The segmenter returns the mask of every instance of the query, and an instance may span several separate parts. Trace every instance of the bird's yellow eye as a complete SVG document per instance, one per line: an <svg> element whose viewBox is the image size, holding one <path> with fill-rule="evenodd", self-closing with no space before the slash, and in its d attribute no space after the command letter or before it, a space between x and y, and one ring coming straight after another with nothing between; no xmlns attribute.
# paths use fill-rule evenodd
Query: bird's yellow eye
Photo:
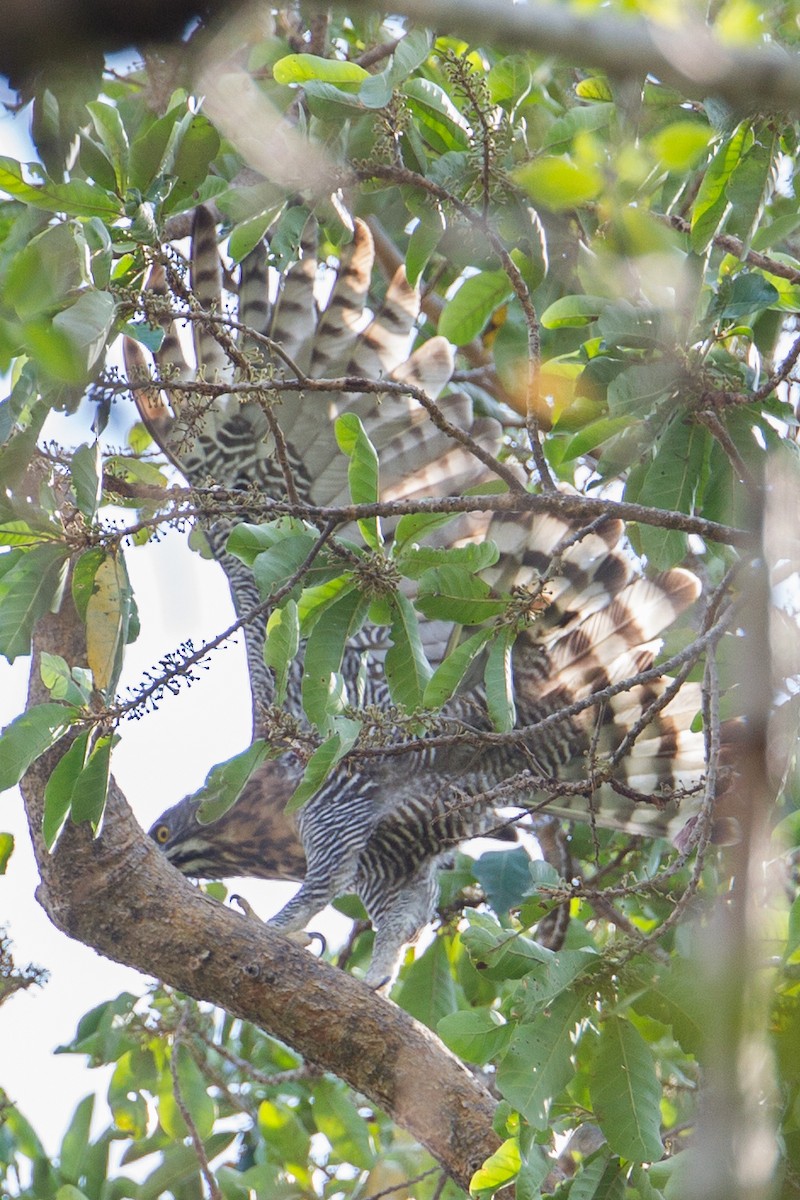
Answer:
<svg viewBox="0 0 800 1200"><path fill-rule="evenodd" d="M164 844L169 840L170 834L169 826L165 824L160 824L154 832L154 839L160 844Z"/></svg>

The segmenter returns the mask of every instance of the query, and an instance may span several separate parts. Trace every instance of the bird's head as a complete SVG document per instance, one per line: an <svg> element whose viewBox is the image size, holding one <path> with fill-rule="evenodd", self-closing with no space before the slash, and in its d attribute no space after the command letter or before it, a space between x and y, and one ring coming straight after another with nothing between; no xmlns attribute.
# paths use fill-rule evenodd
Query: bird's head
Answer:
<svg viewBox="0 0 800 1200"><path fill-rule="evenodd" d="M198 818L202 802L194 796L187 796L162 814L152 825L149 834L164 852L172 864L185 875L196 878L221 879L236 876L295 880L303 878L306 867L305 856L294 825L283 809L291 791L276 774L273 763L266 763L253 776L232 808L216 821L205 823Z"/></svg>

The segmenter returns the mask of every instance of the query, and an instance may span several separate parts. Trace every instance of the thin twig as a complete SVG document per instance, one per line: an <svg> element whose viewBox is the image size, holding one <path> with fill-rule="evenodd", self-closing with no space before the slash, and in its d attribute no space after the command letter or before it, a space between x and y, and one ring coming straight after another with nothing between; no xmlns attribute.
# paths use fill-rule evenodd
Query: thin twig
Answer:
<svg viewBox="0 0 800 1200"><path fill-rule="evenodd" d="M206 642L178 665L170 668L143 688L133 699L113 706L106 711L105 718L116 720L134 713L154 695L162 692L171 680L184 674L188 668L199 664L208 654L230 638L241 628L279 603L303 577L333 532L334 526L329 523L317 539L304 560L286 583L261 604L255 606L236 620L223 632Z"/></svg>
<svg viewBox="0 0 800 1200"><path fill-rule="evenodd" d="M308 1065L302 1065L297 1068L271 1074L258 1069L249 1061L237 1055L209 1036L196 1024L192 1024L193 1032L207 1047L245 1075L247 1079L269 1087L281 1086L317 1077L321 1074L318 1068Z"/></svg>
<svg viewBox="0 0 800 1200"><path fill-rule="evenodd" d="M172 1052L170 1058L170 1068L176 1104L187 1128L198 1162L201 1173L206 1183L212 1200L223 1200L222 1194L210 1166L203 1142L195 1123L183 1097L179 1079L177 1059L179 1049L185 1037L184 1031L188 1020L189 1004L187 1000L182 1006L178 1022L174 1031Z"/></svg>
<svg viewBox="0 0 800 1200"><path fill-rule="evenodd" d="M776 276L787 280L794 284L800 284L800 271L776 259L752 250L746 250L744 241L730 234L718 234L713 237L713 244L749 264ZM691 226L689 221L675 214L662 214L651 214L681 232L687 234L691 232Z"/></svg>
<svg viewBox="0 0 800 1200"><path fill-rule="evenodd" d="M406 1179L401 1182L390 1186L378 1192L370 1193L362 1198L364 1200L380 1200L384 1197L395 1194L421 1182L428 1178L433 1174L440 1172L441 1168L437 1165L421 1173L415 1177Z"/></svg>
<svg viewBox="0 0 800 1200"><path fill-rule="evenodd" d="M705 425L716 439L729 459L736 473L749 492L756 497L758 493L758 485L745 463L734 442L716 412L705 410L696 413L696 420Z"/></svg>
<svg viewBox="0 0 800 1200"><path fill-rule="evenodd" d="M765 399L782 383L788 379L800 355L800 336L798 336L793 343L788 353L781 364L753 394L752 401L757 402Z"/></svg>

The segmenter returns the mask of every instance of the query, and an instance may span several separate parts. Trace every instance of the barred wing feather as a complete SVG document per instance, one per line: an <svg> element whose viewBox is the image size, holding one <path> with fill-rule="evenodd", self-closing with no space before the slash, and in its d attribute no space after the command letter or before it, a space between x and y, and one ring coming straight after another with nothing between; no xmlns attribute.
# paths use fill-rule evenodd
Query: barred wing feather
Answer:
<svg viewBox="0 0 800 1200"><path fill-rule="evenodd" d="M704 737L692 727L700 705L699 687L690 683L668 698L669 679L658 678L606 693L654 664L664 630L697 599L700 584L690 572L676 569L647 580L626 546L622 522L609 519L585 527L548 513L476 512L462 515L430 534L431 545L465 544L491 537L499 547L498 561L482 575L499 594L515 590L530 607L531 622L516 639L513 656L518 743L443 746L408 756L400 770L395 758L342 764L297 816L297 827L308 864L302 889L275 920L285 930L300 928L330 899L348 889L359 893L378 930L371 981L392 972L400 947L430 918L436 898L436 864L459 840L490 830L498 821L485 791L518 778L514 804L635 831L679 834L698 807L705 761ZM395 500L456 495L497 481L490 461L502 448L502 429L494 419L475 417L468 397L452 392L437 400L441 419L465 435L454 439L408 391L305 389L293 384L292 363L309 379L395 381L438 399L453 372L453 348L436 336L409 354L419 307L419 295L399 270L374 317L367 310L374 254L370 230L360 221L339 265L327 305L319 312L315 300L317 231L311 220L304 231L298 260L281 278L273 304L268 294L266 249L257 246L241 267L237 339L216 319L223 311L222 275L213 219L202 207L196 215L192 257L193 328L196 368L187 367L174 322L160 315L165 337L157 358L161 385L153 381L139 346L126 346L129 377L144 422L189 482L283 498L288 475L300 501L332 507L349 502L347 463L336 442L334 420L345 412L357 414L379 455L381 498ZM248 873L276 877L286 869L279 856L289 844L282 833L274 849L251 856L220 832L216 858L213 829L199 832L189 797L164 816L172 831L164 848L188 873L226 874L233 859ZM276 816L298 780L298 764L289 758L265 764L234 810L258 822L258 811ZM206 528L209 543L228 576L237 613L245 614L259 601L252 574L224 550L230 522L218 519ZM389 645L387 631L368 626L345 661L347 680L354 684L362 649L369 648L369 696L383 696L382 658ZM484 687L473 679L445 706L445 728L464 722L479 733L490 731ZM272 698L272 679L263 662L264 616L245 629L255 712ZM287 384L276 393L208 395L192 381L258 382L264 371ZM588 781L581 794L550 799L534 792L522 773L530 767L560 780ZM433 664L462 633L446 621L421 620L422 641ZM157 297L166 296L165 272L156 266L148 284ZM627 733L642 725L626 756L614 756ZM299 716L299 685L290 700Z"/></svg>

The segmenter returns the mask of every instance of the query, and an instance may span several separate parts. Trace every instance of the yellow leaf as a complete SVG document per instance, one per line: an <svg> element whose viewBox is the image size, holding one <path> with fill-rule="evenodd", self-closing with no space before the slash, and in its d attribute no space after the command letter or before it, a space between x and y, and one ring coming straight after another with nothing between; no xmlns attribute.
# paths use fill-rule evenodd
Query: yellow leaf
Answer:
<svg viewBox="0 0 800 1200"><path fill-rule="evenodd" d="M94 587L87 604L86 615L88 665L92 671L94 686L101 691L108 689L115 673L123 630L126 584L124 569L116 554L109 553L98 568L94 578Z"/></svg>

